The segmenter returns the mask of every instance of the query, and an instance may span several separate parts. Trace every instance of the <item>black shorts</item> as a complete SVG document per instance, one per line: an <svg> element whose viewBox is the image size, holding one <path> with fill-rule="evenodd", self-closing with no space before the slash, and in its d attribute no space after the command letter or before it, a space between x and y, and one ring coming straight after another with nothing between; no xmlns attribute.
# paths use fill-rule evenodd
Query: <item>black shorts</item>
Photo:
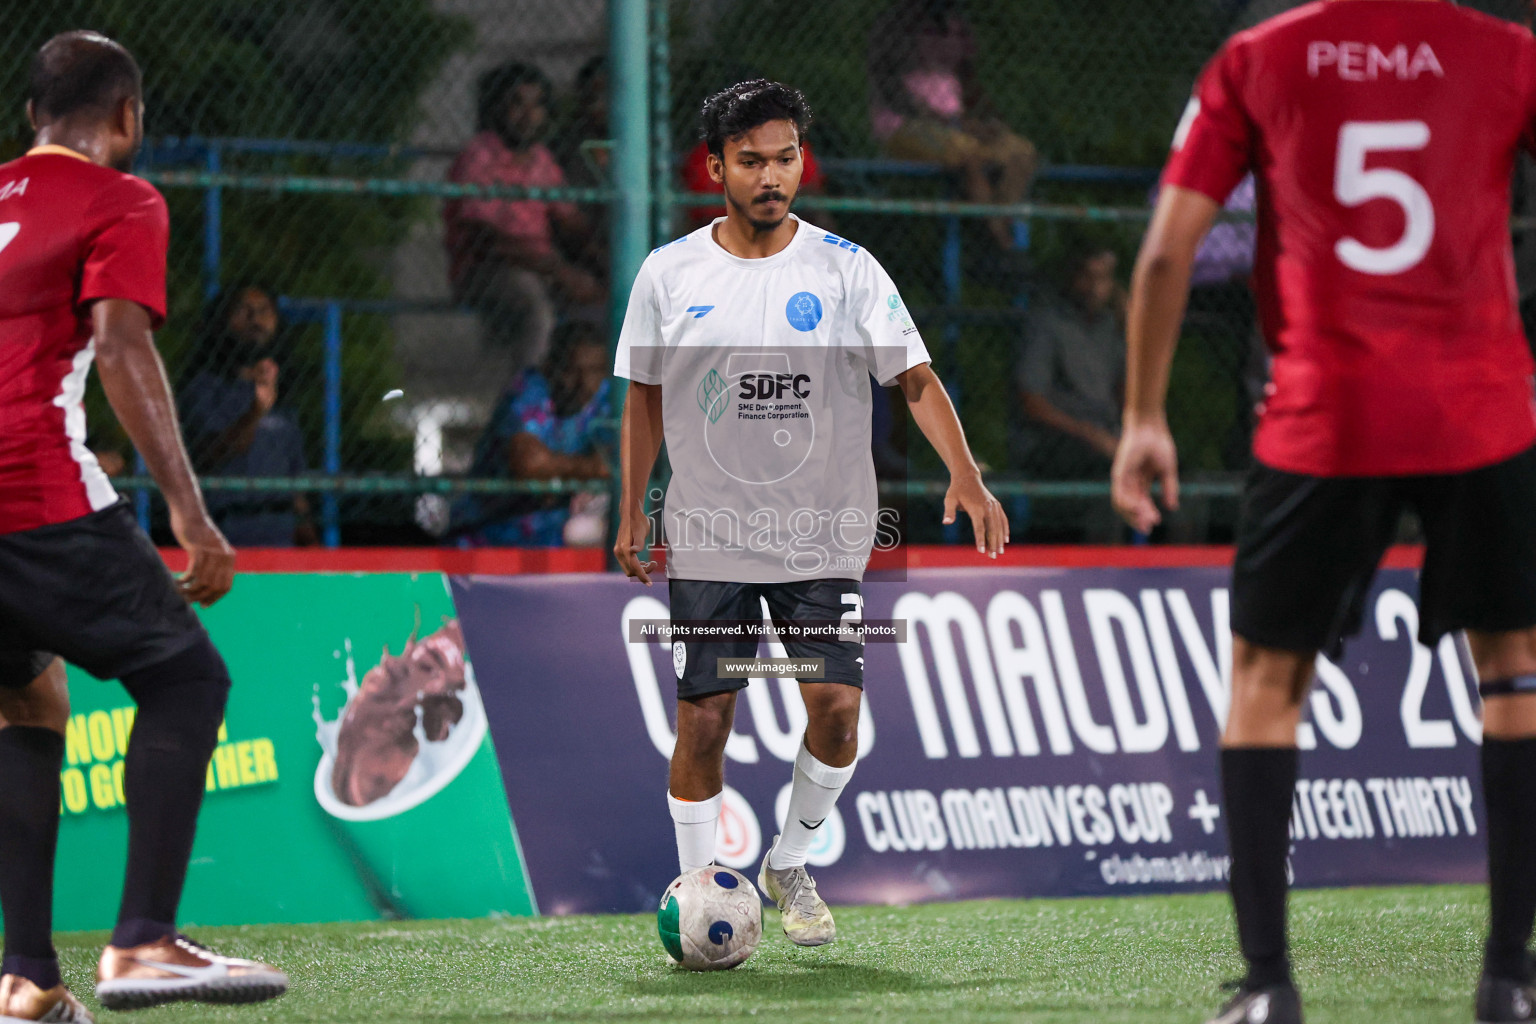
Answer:
<svg viewBox="0 0 1536 1024"><path fill-rule="evenodd" d="M1515 631L1536 625L1536 447L1498 464L1462 473L1430 476L1321 478L1287 473L1256 464L1249 476L1240 506L1232 597L1232 632L1255 644L1294 651L1324 651L1337 656L1345 638L1360 630L1372 578L1384 553L1396 537L1402 512L1411 508L1419 517L1427 543L1421 579L1419 641L1431 646L1447 633L1466 628L1492 632Z"/></svg>
<svg viewBox="0 0 1536 1024"><path fill-rule="evenodd" d="M743 583L670 579L669 587L671 619L678 621L761 620L763 600L773 621L839 621L851 610L862 610L859 581L844 579L817 579L778 583ZM747 639L712 642L674 642L674 661L680 698L691 698L718 692L740 690L748 684L746 678L718 678L718 659L750 659L757 655L758 641ZM801 677L800 682L834 682L863 687L863 643L838 640L785 640L784 647L789 658L824 658L824 673L820 678Z"/></svg>
<svg viewBox="0 0 1536 1024"><path fill-rule="evenodd" d="M178 591L173 578L150 541L136 523L125 499L110 507L66 522L0 535L0 687L27 686L57 655L102 679L115 678L160 663L206 636L202 625Z"/></svg>

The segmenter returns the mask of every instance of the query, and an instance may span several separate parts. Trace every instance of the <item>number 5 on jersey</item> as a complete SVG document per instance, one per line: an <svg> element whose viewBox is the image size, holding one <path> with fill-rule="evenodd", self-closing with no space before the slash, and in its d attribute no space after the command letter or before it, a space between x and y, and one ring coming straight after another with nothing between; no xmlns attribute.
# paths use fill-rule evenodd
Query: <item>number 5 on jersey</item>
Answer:
<svg viewBox="0 0 1536 1024"><path fill-rule="evenodd" d="M1335 198L1346 207L1356 207L1380 198L1399 204L1405 216L1405 231L1395 244L1382 248L1367 246L1351 236L1339 239L1334 252L1345 266L1362 273L1383 276L1406 272L1423 260L1431 245L1435 230L1435 215L1432 200L1421 184L1405 172L1391 168L1366 168L1365 163L1372 152L1410 152L1425 149L1430 140L1430 128L1424 121L1346 122L1340 127L1334 181Z"/></svg>

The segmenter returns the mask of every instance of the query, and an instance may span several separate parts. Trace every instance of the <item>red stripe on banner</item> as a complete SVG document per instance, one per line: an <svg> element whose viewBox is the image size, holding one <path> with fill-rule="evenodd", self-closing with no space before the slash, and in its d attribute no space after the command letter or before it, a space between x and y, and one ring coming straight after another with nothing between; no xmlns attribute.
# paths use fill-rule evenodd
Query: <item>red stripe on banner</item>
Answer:
<svg viewBox="0 0 1536 1024"><path fill-rule="evenodd" d="M264 549L252 548L238 551L237 571L243 573L414 573L438 572L453 575L504 575L602 572L606 566L606 553L600 548L481 548L477 549L417 548ZM184 571L187 559L180 549L162 549L161 554L173 571Z"/></svg>
<svg viewBox="0 0 1536 1024"><path fill-rule="evenodd" d="M604 549L535 548L344 548L336 549L242 549L238 554L237 571L255 573L367 573L438 572L454 575L505 575L601 572L607 567ZM965 546L923 545L874 555L871 569L984 568L1157 568L1222 567L1231 563L1233 549L1225 546L1012 546L994 561ZM1423 547L1406 545L1390 548L1381 566L1390 569L1418 569L1422 563ZM174 572L186 569L186 555L178 549L162 549L162 556ZM658 565L664 567L664 558L657 557Z"/></svg>
<svg viewBox="0 0 1536 1024"><path fill-rule="evenodd" d="M1162 568L1223 567L1231 564L1234 550L1231 546L1039 546L1015 545L994 560L966 546L916 546L907 549L906 566L911 569L964 567L1053 568ZM1381 566L1390 569L1419 569L1424 550L1419 546L1402 545L1390 548ZM872 562L872 568L891 568L891 564L880 565L878 556Z"/></svg>

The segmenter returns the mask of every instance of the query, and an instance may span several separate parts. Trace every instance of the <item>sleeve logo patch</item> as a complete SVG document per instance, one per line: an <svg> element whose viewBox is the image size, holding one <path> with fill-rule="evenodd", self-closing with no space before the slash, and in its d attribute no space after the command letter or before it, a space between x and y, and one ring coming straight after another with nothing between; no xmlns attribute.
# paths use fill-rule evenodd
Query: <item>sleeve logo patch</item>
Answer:
<svg viewBox="0 0 1536 1024"><path fill-rule="evenodd" d="M823 239L825 243L837 246L854 253L858 252L860 247L857 245L832 233L827 233Z"/></svg>

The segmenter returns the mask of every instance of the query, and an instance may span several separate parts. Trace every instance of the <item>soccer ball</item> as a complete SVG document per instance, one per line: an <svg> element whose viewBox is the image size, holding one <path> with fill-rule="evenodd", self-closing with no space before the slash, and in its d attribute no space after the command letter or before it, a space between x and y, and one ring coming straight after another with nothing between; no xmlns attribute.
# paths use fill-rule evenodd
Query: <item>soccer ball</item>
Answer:
<svg viewBox="0 0 1536 1024"><path fill-rule="evenodd" d="M755 950L762 935L762 906L757 890L745 876L728 868L712 865L686 872L669 884L662 897L657 915L658 931L663 944L673 960L687 969L701 971L729 969L745 961Z"/></svg>

